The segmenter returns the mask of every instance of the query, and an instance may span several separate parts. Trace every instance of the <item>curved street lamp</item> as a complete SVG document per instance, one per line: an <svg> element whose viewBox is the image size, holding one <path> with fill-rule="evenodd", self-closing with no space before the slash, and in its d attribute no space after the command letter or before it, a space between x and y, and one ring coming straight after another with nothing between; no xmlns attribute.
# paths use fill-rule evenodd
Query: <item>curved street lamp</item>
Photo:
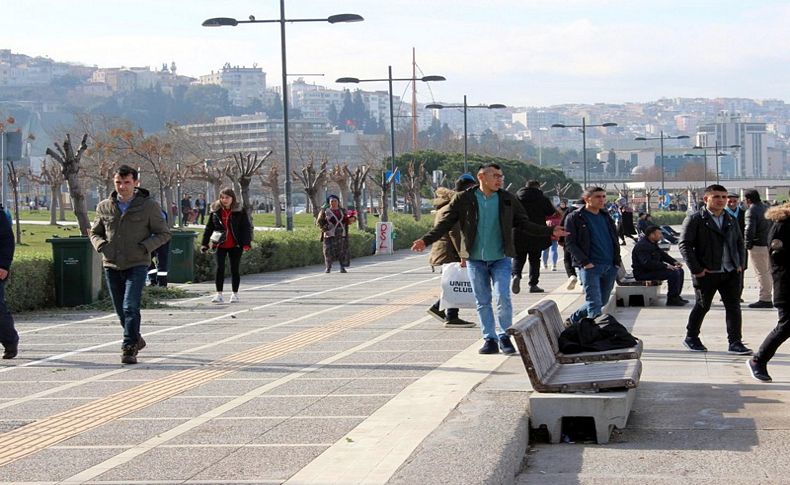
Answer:
<svg viewBox="0 0 790 485"><path fill-rule="evenodd" d="M583 181L584 185L583 190L587 188L588 181L587 170L586 137L586 129L592 127L611 127L618 126L617 123L611 122L607 122L599 124L586 124L586 117L582 117L582 125L569 125L558 123L552 124L550 128L579 128L583 136Z"/></svg>
<svg viewBox="0 0 790 485"><path fill-rule="evenodd" d="M660 132L660 136L656 137L648 137L640 136L633 139L637 141L660 140L660 150L661 172L661 195L663 196L665 193L665 171L664 160L665 162L664 153L664 139L687 139L690 137L687 135L683 135L675 136L665 135L662 129Z"/></svg>
<svg viewBox="0 0 790 485"><path fill-rule="evenodd" d="M430 75L419 78L392 78L392 65L388 66L388 78L380 78L362 79L354 77L343 77L339 78L334 82L341 83L357 84L365 82L388 82L388 88L390 123L391 164L391 173L394 178L395 172L395 145L394 122L393 91L393 81L408 81L412 82L416 81L429 82L446 80L445 76L435 75ZM394 182L391 186L391 195L393 211L397 203Z"/></svg>
<svg viewBox="0 0 790 485"><path fill-rule="evenodd" d="M467 109L503 109L507 106L498 103L486 105L479 105L469 106L467 103L467 95L464 95L464 99L463 104L459 105L428 104L424 107L428 109L462 108L463 112L464 140L464 174L468 171L467 165L468 155L468 144L467 121Z"/></svg>
<svg viewBox="0 0 790 485"><path fill-rule="evenodd" d="M285 183L286 207L286 231L293 231L293 217L292 194L291 176L289 146L288 96L287 89L286 37L285 23L317 22L327 22L331 24L357 22L365 20L362 16L355 14L337 14L325 18L285 19L285 0L280 0L280 19L257 20L253 15L249 16L249 20L238 20L234 18L224 17L211 18L204 21L201 26L208 27L236 26L240 24L267 23L280 23L281 49L283 121L284 143Z"/></svg>

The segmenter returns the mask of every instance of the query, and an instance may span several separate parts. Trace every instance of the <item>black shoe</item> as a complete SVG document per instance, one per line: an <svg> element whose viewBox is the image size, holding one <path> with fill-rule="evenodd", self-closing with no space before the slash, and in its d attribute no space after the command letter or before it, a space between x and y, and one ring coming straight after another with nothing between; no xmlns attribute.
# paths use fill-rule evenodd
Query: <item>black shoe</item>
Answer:
<svg viewBox="0 0 790 485"><path fill-rule="evenodd" d="M346 269L344 269L346 268L341 266L340 271L340 273L347 273Z"/></svg>
<svg viewBox="0 0 790 485"><path fill-rule="evenodd" d="M137 364L137 350L136 346L127 346L122 349L122 353L121 364Z"/></svg>
<svg viewBox="0 0 790 485"><path fill-rule="evenodd" d="M678 298L686 304L690 303L690 300L685 299L681 297Z"/></svg>
<svg viewBox="0 0 790 485"><path fill-rule="evenodd" d="M476 323L463 320L459 318L450 319L445 321L444 326L447 328L470 328L478 326Z"/></svg>
<svg viewBox="0 0 790 485"><path fill-rule="evenodd" d="M520 282L521 278L517 276L513 275L515 276L512 276L511 286L511 290L513 294L517 294L520 293Z"/></svg>
<svg viewBox="0 0 790 485"><path fill-rule="evenodd" d="M530 285L529 289L529 293L544 293L544 290L536 285Z"/></svg>
<svg viewBox="0 0 790 485"><path fill-rule="evenodd" d="M770 301L758 301L748 305L749 308L773 308L773 303Z"/></svg>
<svg viewBox="0 0 790 485"><path fill-rule="evenodd" d="M431 306L426 311L427 313L440 321L444 322L446 319L446 314L444 310L440 310L437 306Z"/></svg>
<svg viewBox="0 0 790 485"><path fill-rule="evenodd" d="M16 357L18 353L18 343L16 344L10 344L5 346L5 349L3 354L2 359L12 359Z"/></svg>
<svg viewBox="0 0 790 485"><path fill-rule="evenodd" d="M767 371L767 366L765 363L761 363L757 361L753 358L751 358L746 361L747 366L749 369L753 378L760 381L765 382L772 382L772 378Z"/></svg>
<svg viewBox="0 0 790 485"><path fill-rule="evenodd" d="M331 269L331 267L326 267L325 272L326 273L330 273Z"/></svg>
<svg viewBox="0 0 790 485"><path fill-rule="evenodd" d="M728 352L739 355L752 355L752 350L744 346L742 342L734 342L729 344Z"/></svg>
<svg viewBox="0 0 790 485"><path fill-rule="evenodd" d="M503 354L507 355L516 353L516 350L511 342L509 336L502 336L499 340L499 346Z"/></svg>
<svg viewBox="0 0 790 485"><path fill-rule="evenodd" d="M678 297L674 297L672 298L668 298L666 302L666 306L671 306L680 307L685 306L688 302Z"/></svg>
<svg viewBox="0 0 790 485"><path fill-rule="evenodd" d="M484 345L478 350L479 354L495 354L499 353L499 347L496 339L485 339Z"/></svg>
<svg viewBox="0 0 790 485"><path fill-rule="evenodd" d="M683 342L683 343L689 350L697 352L707 352L707 348L702 344L701 340L697 337L686 337Z"/></svg>

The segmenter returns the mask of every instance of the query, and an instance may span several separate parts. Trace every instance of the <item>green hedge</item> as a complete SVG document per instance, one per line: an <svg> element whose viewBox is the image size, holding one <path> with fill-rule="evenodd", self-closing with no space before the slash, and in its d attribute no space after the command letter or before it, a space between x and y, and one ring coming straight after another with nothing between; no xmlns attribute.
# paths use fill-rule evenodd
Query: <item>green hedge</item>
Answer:
<svg viewBox="0 0 790 485"><path fill-rule="evenodd" d="M651 213L654 224L661 225L680 225L684 220L686 216L686 213L681 211L655 211Z"/></svg>
<svg viewBox="0 0 790 485"><path fill-rule="evenodd" d="M6 287L6 302L11 312L29 311L53 306L55 302L54 270L51 255L42 255L18 256L12 263L10 274Z"/></svg>

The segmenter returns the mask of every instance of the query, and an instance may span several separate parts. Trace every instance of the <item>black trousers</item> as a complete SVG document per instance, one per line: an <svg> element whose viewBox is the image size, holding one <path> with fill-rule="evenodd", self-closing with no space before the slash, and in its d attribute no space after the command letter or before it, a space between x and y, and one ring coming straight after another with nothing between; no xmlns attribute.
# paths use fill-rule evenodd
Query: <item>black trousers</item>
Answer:
<svg viewBox="0 0 790 485"><path fill-rule="evenodd" d="M14 325L14 319L7 306L5 300L5 287L7 280L0 280L0 343L4 346L9 346L18 345L19 337ZM1 213L0 216L4 216Z"/></svg>
<svg viewBox="0 0 790 485"><path fill-rule="evenodd" d="M523 269L527 261L529 261L529 286L536 286L538 283L540 275L540 269L542 250L529 250L528 249L516 247L516 256L512 262L512 270L511 275L521 278Z"/></svg>
<svg viewBox="0 0 790 485"><path fill-rule="evenodd" d="M569 278L577 275L575 267L573 265L572 256L570 252L563 247L563 261L566 274Z"/></svg>
<svg viewBox="0 0 790 485"><path fill-rule="evenodd" d="M240 246L228 249L220 248L216 249L216 257L217 267L215 279L215 285L218 292L223 292L225 273L225 266L226 254L230 261L232 289L234 293L238 291L240 284L240 262L243 250Z"/></svg>
<svg viewBox="0 0 790 485"><path fill-rule="evenodd" d="M790 336L790 306L783 304L777 305L778 313L778 321L777 325L766 337L754 357L758 362L767 363L775 354L777 350Z"/></svg>
<svg viewBox="0 0 790 485"><path fill-rule="evenodd" d="M742 315L740 305L741 284L742 278L740 273L736 271L725 273L709 273L700 278L694 277L692 279L696 297L696 302L689 315L687 330L687 337L699 337L702 321L710 308L713 299L716 292L720 293L725 309L725 316L728 339L729 343L741 342L742 338Z"/></svg>
<svg viewBox="0 0 790 485"><path fill-rule="evenodd" d="M681 268L677 270L665 269L641 273L637 279L641 281L656 280L667 281L668 286L667 299L679 297L681 293L684 279L684 272Z"/></svg>

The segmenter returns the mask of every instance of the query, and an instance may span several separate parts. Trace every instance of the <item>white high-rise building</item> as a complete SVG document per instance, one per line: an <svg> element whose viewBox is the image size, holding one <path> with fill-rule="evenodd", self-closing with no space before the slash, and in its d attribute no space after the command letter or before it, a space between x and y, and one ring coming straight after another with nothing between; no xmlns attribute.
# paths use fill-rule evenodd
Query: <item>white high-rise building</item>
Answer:
<svg viewBox="0 0 790 485"><path fill-rule="evenodd" d="M724 151L732 154L720 158L720 171L722 177L738 177L755 178L769 176L770 172L768 161L768 147L773 144L772 135L768 134L765 122L741 121L741 113L725 111L721 111L716 117L716 122L699 126L697 134L697 144L703 146L713 146L717 143ZM726 149L732 145L741 145L739 149Z"/></svg>
<svg viewBox="0 0 790 485"><path fill-rule="evenodd" d="M263 101L266 88L266 73L260 68L254 65L250 68L237 66L233 67L227 62L221 70L205 75L199 77L198 83L205 85L218 85L226 89L228 92L231 103L237 106L249 106L256 99Z"/></svg>

